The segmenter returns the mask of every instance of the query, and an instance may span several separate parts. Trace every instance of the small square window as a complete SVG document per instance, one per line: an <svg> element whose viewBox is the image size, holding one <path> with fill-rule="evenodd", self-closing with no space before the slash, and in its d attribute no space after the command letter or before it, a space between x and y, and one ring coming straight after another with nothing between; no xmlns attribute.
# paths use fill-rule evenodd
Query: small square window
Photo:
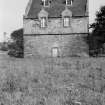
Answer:
<svg viewBox="0 0 105 105"><path fill-rule="evenodd" d="M59 55L58 47L53 47L52 50L52 57L58 57Z"/></svg>
<svg viewBox="0 0 105 105"><path fill-rule="evenodd" d="M64 27L69 27L70 25L70 17L64 17L63 21Z"/></svg>
<svg viewBox="0 0 105 105"><path fill-rule="evenodd" d="M50 4L49 0L42 0L43 5L44 7L48 7Z"/></svg>
<svg viewBox="0 0 105 105"><path fill-rule="evenodd" d="M73 1L74 0L66 0L66 5L72 5Z"/></svg>
<svg viewBox="0 0 105 105"><path fill-rule="evenodd" d="M45 28L47 26L47 22L46 17L42 17L40 21L41 28Z"/></svg>

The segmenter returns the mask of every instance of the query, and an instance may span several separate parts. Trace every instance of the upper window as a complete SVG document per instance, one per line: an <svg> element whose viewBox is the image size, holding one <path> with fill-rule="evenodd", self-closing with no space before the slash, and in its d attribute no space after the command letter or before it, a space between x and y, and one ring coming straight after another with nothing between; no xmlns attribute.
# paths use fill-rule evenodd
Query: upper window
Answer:
<svg viewBox="0 0 105 105"><path fill-rule="evenodd" d="M63 22L64 27L69 27L70 25L70 17L64 17Z"/></svg>
<svg viewBox="0 0 105 105"><path fill-rule="evenodd" d="M45 28L47 25L47 21L46 17L41 17L40 22L41 28Z"/></svg>
<svg viewBox="0 0 105 105"><path fill-rule="evenodd" d="M40 22L40 26L41 28L45 28L47 25L48 16L48 12L46 11L42 8L42 10L38 13L38 17Z"/></svg>
<svg viewBox="0 0 105 105"><path fill-rule="evenodd" d="M50 4L49 0L42 0L43 5L44 7L48 7Z"/></svg>
<svg viewBox="0 0 105 105"><path fill-rule="evenodd" d="M73 1L74 0L66 0L66 5L69 6L67 5L72 5Z"/></svg>

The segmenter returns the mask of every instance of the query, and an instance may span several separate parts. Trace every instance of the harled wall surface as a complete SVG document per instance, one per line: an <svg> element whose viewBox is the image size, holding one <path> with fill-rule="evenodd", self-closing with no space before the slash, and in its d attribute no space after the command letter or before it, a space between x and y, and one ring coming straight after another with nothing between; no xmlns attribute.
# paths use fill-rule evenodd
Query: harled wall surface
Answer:
<svg viewBox="0 0 105 105"><path fill-rule="evenodd" d="M47 27L43 29L44 28L40 28L40 21L35 19L24 19L24 34L63 34L67 33L65 34L72 33L88 33L88 17L81 17L79 18L71 18L70 23L70 27L66 28L68 27L64 28L63 26L63 22L62 18L52 18L48 19L47 23Z"/></svg>
<svg viewBox="0 0 105 105"><path fill-rule="evenodd" d="M56 19L48 19L47 26L46 28L40 28L40 22L39 20L29 19L24 19L24 48L25 56L30 55L44 57L51 57L52 55L52 50L55 46L58 50L58 56L62 57L79 56L87 56L88 54L88 47L84 39L88 34L88 18L86 17L82 17L78 18L71 18L70 27L65 28L64 26L63 28L63 22L62 18Z"/></svg>
<svg viewBox="0 0 105 105"><path fill-rule="evenodd" d="M24 45L25 47L24 52L25 50L25 55L30 54L34 56L49 57L53 56L52 54L52 50L53 48L57 48L58 50L58 56L63 57L68 57L77 55L78 56L84 56L86 55L88 51L88 47L84 41L84 40L80 34L79 35L77 34L73 35L42 35L38 36L40 35L34 36L35 35L31 36L24 36L24 40L25 44Z"/></svg>

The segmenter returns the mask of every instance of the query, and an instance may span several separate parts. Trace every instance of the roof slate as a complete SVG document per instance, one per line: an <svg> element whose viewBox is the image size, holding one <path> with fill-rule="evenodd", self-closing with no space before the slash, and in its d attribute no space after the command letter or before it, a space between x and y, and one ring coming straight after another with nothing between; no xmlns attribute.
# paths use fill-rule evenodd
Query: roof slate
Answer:
<svg viewBox="0 0 105 105"><path fill-rule="evenodd" d="M62 12L65 10L65 4L63 2L66 0L52 0L52 1L49 7L45 7L44 9L48 12L48 16L51 17L61 17ZM72 6L68 6L68 8L72 11L72 15L75 16L85 16L86 12L86 10L87 0L73 0L73 5ZM38 13L41 11L42 7L41 2L42 4L42 0L33 0L29 11L27 17L30 18L38 18Z"/></svg>

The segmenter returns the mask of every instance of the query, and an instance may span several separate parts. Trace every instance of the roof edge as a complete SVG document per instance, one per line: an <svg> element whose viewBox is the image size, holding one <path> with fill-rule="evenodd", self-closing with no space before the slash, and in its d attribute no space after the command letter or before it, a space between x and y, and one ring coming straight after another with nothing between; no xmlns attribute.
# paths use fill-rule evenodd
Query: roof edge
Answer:
<svg viewBox="0 0 105 105"><path fill-rule="evenodd" d="M89 0L87 0L86 6L86 10L85 15L89 15Z"/></svg>
<svg viewBox="0 0 105 105"><path fill-rule="evenodd" d="M85 35L90 34L88 32L86 33L64 33L60 34L62 33L58 34L60 33L56 34L54 33L50 34L46 33L47 34L33 34L35 33L31 34L24 34L24 36L37 36L41 35L39 36L44 35L75 35L76 34L81 35Z"/></svg>
<svg viewBox="0 0 105 105"><path fill-rule="evenodd" d="M25 13L26 18L27 17L32 4L32 1L34 0L29 0L29 1L26 8Z"/></svg>
<svg viewBox="0 0 105 105"><path fill-rule="evenodd" d="M90 17L87 15L83 16L72 16L72 18L81 18ZM26 19L37 19L39 18L33 17L29 17L24 15L23 18ZM62 16L60 17L48 17L49 19L54 18L59 19L57 18L62 18Z"/></svg>

